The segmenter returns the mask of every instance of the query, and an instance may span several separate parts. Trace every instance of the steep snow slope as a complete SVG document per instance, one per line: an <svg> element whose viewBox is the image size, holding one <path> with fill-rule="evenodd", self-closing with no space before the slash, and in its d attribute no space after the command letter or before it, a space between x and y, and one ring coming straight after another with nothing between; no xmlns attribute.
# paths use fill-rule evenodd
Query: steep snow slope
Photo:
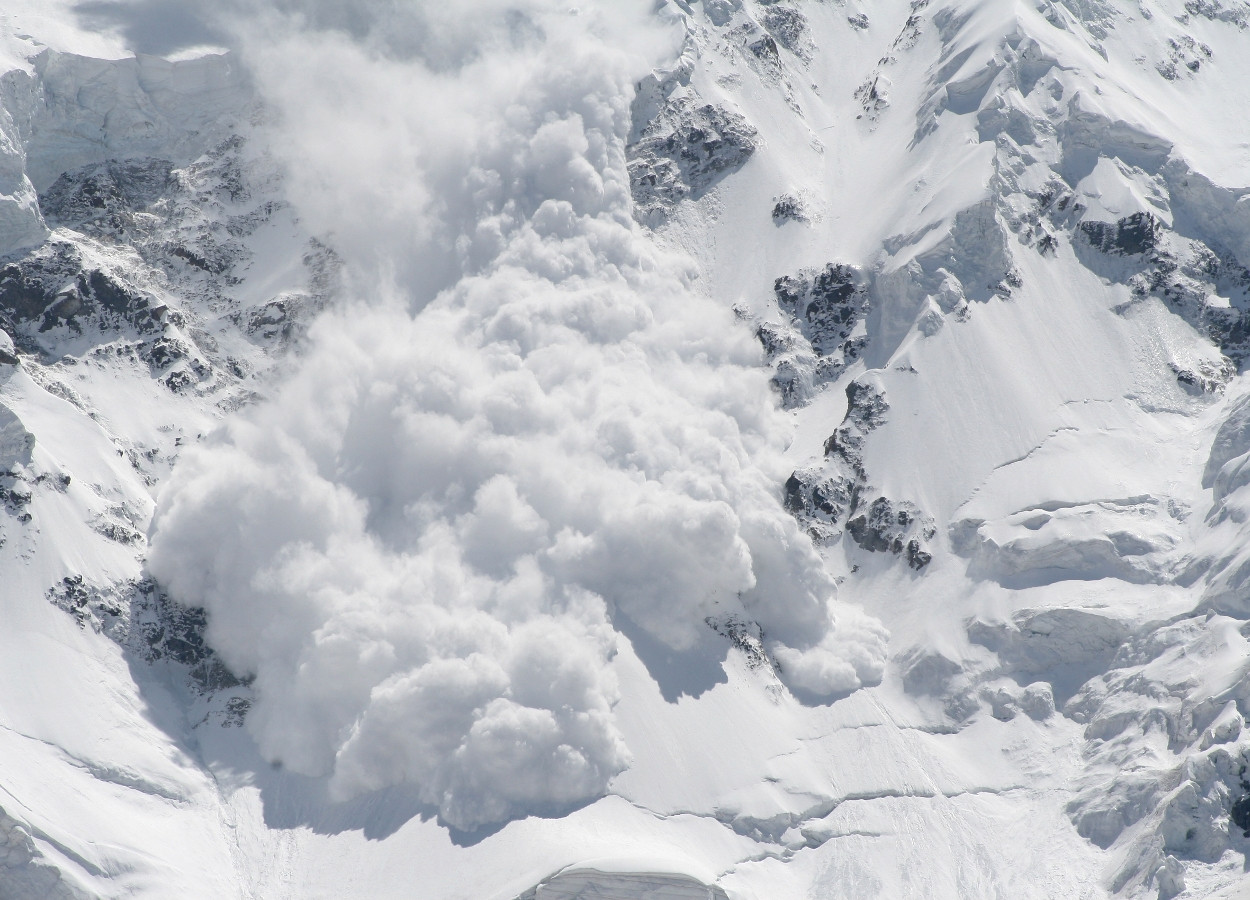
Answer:
<svg viewBox="0 0 1250 900"><path fill-rule="evenodd" d="M1242 897L1250 832L1247 495L1250 185L1250 7L1245 2L936 0L888 5L672 0L658 9L486 3L449 11L360 4L348 25L317 3L268 30L240 27L244 57L200 49L174 61L125 54L123 41L80 31L70 8L16 8L5 41L0 297L0 621L0 897L721 897Z"/></svg>
<svg viewBox="0 0 1250 900"><path fill-rule="evenodd" d="M1067 791L1049 802L1108 857L1089 866L1086 883L1118 891L1175 893L1186 880L1204 896L1239 869L1245 757L1238 747L1246 645L1229 613L1238 545L1208 487L1233 450L1210 452L1213 432L1236 408L1245 297L1243 191L1214 187L1248 182L1244 135L1216 132L1243 97L1221 99L1244 75L1244 9L1033 5L1003 3L963 9L915 4L892 22L864 26L857 10L805 8L806 33L815 46L840 47L838 82L864 78L859 95L823 91L816 67L749 36L794 19L765 9L755 32L734 20L693 34L716 48L742 32L756 69L783 63L773 93L735 80L742 56L704 54L689 84L705 96L728 96L763 134L788 129L788 141L763 148L712 204L692 208L664 235L702 258L712 294L734 299L757 320L799 424L787 499L846 575L840 590L890 625L900 685L915 701L944 709L946 721L973 727L986 716L1003 720L1015 755L1079 746ZM784 195L804 211L799 219L783 216L770 241L764 215ZM892 39L874 63L853 53L878 28ZM1065 716L1050 717L1049 693Z"/></svg>
<svg viewBox="0 0 1250 900"><path fill-rule="evenodd" d="M199 708L204 690L238 682L205 660L200 618L163 607L141 569L155 490L183 445L211 429L222 414L249 400L274 358L329 288L334 256L303 234L276 186L276 168L237 137L254 110L251 96L230 60L219 55L182 60L81 57L73 34L57 49L9 32L4 44L14 67L0 79L12 200L2 235L7 256L0 270L0 423L0 492L6 509L0 533L3 711L3 855L0 895L7 897L151 895L230 896L238 887L211 777L188 755L185 729L199 719L228 720L229 696ZM108 53L91 37L88 49Z"/></svg>

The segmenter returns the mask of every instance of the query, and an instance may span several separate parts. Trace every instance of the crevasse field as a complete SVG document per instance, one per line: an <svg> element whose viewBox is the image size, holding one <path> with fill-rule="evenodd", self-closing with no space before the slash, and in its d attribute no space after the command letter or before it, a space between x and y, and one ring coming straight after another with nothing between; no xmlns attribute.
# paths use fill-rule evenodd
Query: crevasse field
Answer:
<svg viewBox="0 0 1250 900"><path fill-rule="evenodd" d="M1250 317L1250 4L1245 0L586 0L262 0L8 0L0 11L0 899L831 900L835 898L1250 898Z"/></svg>

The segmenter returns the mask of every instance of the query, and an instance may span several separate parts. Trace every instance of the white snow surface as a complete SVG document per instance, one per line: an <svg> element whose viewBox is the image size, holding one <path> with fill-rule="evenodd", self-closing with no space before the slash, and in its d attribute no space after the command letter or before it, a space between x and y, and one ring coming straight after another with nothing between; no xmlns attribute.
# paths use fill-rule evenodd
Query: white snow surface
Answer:
<svg viewBox="0 0 1250 900"><path fill-rule="evenodd" d="M0 20L0 777L0 900L52 897L766 898L869 897L1241 897L1250 850L1250 393L1243 314L1250 297L1250 5L1242 0L1025 0L593 2L340 3L49 3L11 3ZM826 486L832 512L795 511L792 471ZM786 398L769 384L783 361L800 371L803 391ZM784 304L782 276L813 286L799 306Z"/></svg>

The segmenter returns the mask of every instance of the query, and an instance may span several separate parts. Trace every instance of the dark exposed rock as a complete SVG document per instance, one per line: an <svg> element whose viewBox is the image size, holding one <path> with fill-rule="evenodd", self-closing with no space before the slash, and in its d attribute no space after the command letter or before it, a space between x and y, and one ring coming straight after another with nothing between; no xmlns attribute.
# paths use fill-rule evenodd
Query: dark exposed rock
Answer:
<svg viewBox="0 0 1250 900"><path fill-rule="evenodd" d="M1202 243L1173 237L1168 244L1149 256L1141 270L1127 281L1137 299L1153 295L1163 300L1170 308L1212 339L1231 360L1240 365L1250 354L1250 322L1246 319L1250 306L1250 272L1230 253L1218 253ZM1227 297L1227 303L1216 298Z"/></svg>
<svg viewBox="0 0 1250 900"><path fill-rule="evenodd" d="M273 351L285 350L299 343L306 334L311 321L340 286L342 260L334 250L316 239L311 239L302 260L309 274L308 291L286 292L259 306L233 313L228 318L237 326L241 326L247 335L257 341L269 345ZM227 368L233 371L239 368L238 361L226 360ZM246 374L239 370L235 374L241 378Z"/></svg>
<svg viewBox="0 0 1250 900"><path fill-rule="evenodd" d="M81 627L89 627L105 634L129 652L149 663L165 659L183 667L191 684L199 694L208 694L237 688L249 682L237 677L224 666L204 640L207 619L204 609L182 607L169 599L154 582L146 579L111 588L100 588L86 582L81 575L69 575L47 592L47 599L74 617Z"/></svg>
<svg viewBox="0 0 1250 900"><path fill-rule="evenodd" d="M288 343L303 335L306 327L307 309L306 298L296 295L283 295L260 307L248 311L244 327L247 334L269 341ZM236 316L234 320L238 321L240 317Z"/></svg>
<svg viewBox="0 0 1250 900"><path fill-rule="evenodd" d="M780 309L790 320L787 325L761 324L756 332L775 371L773 381L786 408L802 406L825 384L835 379L861 354L867 343L862 324L871 306L866 281L856 268L830 263L822 271L807 270L777 279L774 284L774 295Z"/></svg>
<svg viewBox="0 0 1250 900"><path fill-rule="evenodd" d="M863 347L847 343L856 325L866 316L869 306L866 283L857 269L845 265L830 263L820 272L801 272L794 276L784 276L775 280L774 291L779 307L799 321L803 333L818 355L826 356L839 351L853 358Z"/></svg>
<svg viewBox="0 0 1250 900"><path fill-rule="evenodd" d="M0 502L8 513L15 516L24 515L33 495L27 490L21 487L21 479L11 473L0 473Z"/></svg>
<svg viewBox="0 0 1250 900"><path fill-rule="evenodd" d="M811 399L820 383L829 379L817 377L818 361L804 351L791 358L777 358L769 353L768 358L775 370L771 382L780 396L781 406L785 409L795 409L806 405ZM756 335L766 347L779 347L779 342L768 336L772 326L766 324L761 326ZM791 348L800 343L796 340L788 343Z"/></svg>
<svg viewBox="0 0 1250 900"><path fill-rule="evenodd" d="M1089 221L1081 222L1078 228L1081 235L1091 246L1103 253L1124 256L1134 256L1144 254L1156 249L1162 229L1160 221L1150 213L1138 212L1112 223Z"/></svg>
<svg viewBox="0 0 1250 900"><path fill-rule="evenodd" d="M759 623L744 620L733 615L720 619L709 617L704 622L716 633L726 638L745 655L749 669L766 668L770 670L777 670L777 664L764 648L765 635Z"/></svg>
<svg viewBox="0 0 1250 900"><path fill-rule="evenodd" d="M748 50L757 58L768 63L779 64L779 59L777 43L771 35L764 35L747 44Z"/></svg>
<svg viewBox="0 0 1250 900"><path fill-rule="evenodd" d="M1230 821L1233 826L1240 828L1243 832L1243 836L1250 838L1250 794L1246 794L1233 803L1230 812Z"/></svg>
<svg viewBox="0 0 1250 900"><path fill-rule="evenodd" d="M794 349L797 339L796 335L792 331L772 323L764 322L757 326L755 334L770 361Z"/></svg>
<svg viewBox="0 0 1250 900"><path fill-rule="evenodd" d="M1129 285L1135 300L1117 309L1122 313L1132 308L1132 304L1153 295L1217 344L1235 367L1250 357L1250 270L1221 242L1227 236L1216 233L1193 236L1177 234L1151 213L1141 212L1112 223L1082 222L1076 226L1077 239L1074 245L1078 259L1104 277ZM1192 392L1208 393L1220 390L1228 370L1218 363L1195 367L1172 365L1180 384Z"/></svg>
<svg viewBox="0 0 1250 900"><path fill-rule="evenodd" d="M98 524L94 530L109 540L128 546L134 546L140 544L145 540L142 532L121 523L109 521Z"/></svg>
<svg viewBox="0 0 1250 900"><path fill-rule="evenodd" d="M897 555L904 554L911 568L920 571L931 561L931 554L923 549L922 542L931 540L936 534L936 529L932 521L925 517L913 504L893 502L884 497L879 497L872 502L867 511L849 520L845 530L859 546L871 552L889 552Z"/></svg>
<svg viewBox="0 0 1250 900"><path fill-rule="evenodd" d="M785 505L807 528L813 539L822 542L834 540L841 534L840 523L857 509L862 491L867 483L862 454L863 441L866 434L884 422L888 406L882 393L874 386L852 381L847 387L848 408L842 424L825 443L826 463L822 466L796 469L785 484Z"/></svg>
<svg viewBox="0 0 1250 900"><path fill-rule="evenodd" d="M1220 394L1236 374L1236 366L1225 357L1218 363L1204 361L1191 367L1183 367L1173 363L1171 367L1176 376L1178 383L1189 392L1195 394Z"/></svg>
<svg viewBox="0 0 1250 900"><path fill-rule="evenodd" d="M248 253L239 239L255 231L281 207L270 200L242 213L224 206L250 200L250 191L239 160L243 141L237 137L226 141L185 169L175 169L170 161L159 159L112 160L62 175L40 198L41 209L51 223L69 227L105 242L121 243L135 249L147 264L179 278L187 271L209 276L222 286L238 283L230 272ZM177 233L176 241L167 239L171 229Z"/></svg>
<svg viewBox="0 0 1250 900"><path fill-rule="evenodd" d="M169 250L170 254L185 261L189 265L202 271L214 274L222 274L229 266L229 261L220 258L209 259L189 248L179 245L172 245Z"/></svg>
<svg viewBox="0 0 1250 900"><path fill-rule="evenodd" d="M1232 24L1244 30L1250 22L1250 9L1243 3L1232 2L1226 5L1218 0L1188 0L1185 5L1186 14L1214 21L1220 21Z"/></svg>
<svg viewBox="0 0 1250 900"><path fill-rule="evenodd" d="M1155 67L1161 76L1170 81L1175 81L1183 75L1191 77L1200 71L1204 62L1210 61L1214 55L1210 46L1199 42L1189 35L1181 35L1176 38L1169 38L1167 42L1168 48L1168 57L1158 62Z"/></svg>
<svg viewBox="0 0 1250 900"><path fill-rule="evenodd" d="M845 368L841 356L819 358L793 322L781 325L765 322L757 326L756 336L765 350L766 359L774 368L772 383L779 394L783 408L792 409L805 406L825 384L837 378Z"/></svg>
<svg viewBox="0 0 1250 900"><path fill-rule="evenodd" d="M142 159L113 160L61 175L40 197L41 212L50 223L84 229L97 233L108 232L120 235L146 230L136 221L134 214L148 209L169 193L173 184L171 178L173 164L165 159Z"/></svg>
<svg viewBox="0 0 1250 900"><path fill-rule="evenodd" d="M854 97L859 103L863 111L857 118L867 116L871 119L875 119L881 112L889 106L889 80L881 75L877 75L864 81L854 92Z"/></svg>
<svg viewBox="0 0 1250 900"><path fill-rule="evenodd" d="M187 358L190 348L183 340L168 336L162 336L146 346L141 354L154 371L161 371L178 362Z"/></svg>
<svg viewBox="0 0 1250 900"><path fill-rule="evenodd" d="M70 365L87 356L106 363L122 358L145 362L169 390L227 391L252 373L250 366L222 353L214 336L217 317L245 327L250 336L279 352L303 334L307 321L339 287L340 258L323 243L311 239L303 256L308 288L285 292L258 309L241 310L231 291L251 254L243 241L284 207L278 200L252 200L252 181L270 175L264 165L243 168L241 138L225 142L182 170L161 159L113 160L64 174L39 197L46 218L62 229L44 244L0 264L0 328L11 337L14 347L44 365ZM178 297L192 314L172 304L166 297ZM98 246L112 244L118 251L99 253ZM220 398L222 405L237 402L237 395Z"/></svg>
<svg viewBox="0 0 1250 900"><path fill-rule="evenodd" d="M933 557L928 547L937 533L933 520L912 503L891 500L883 496L866 501L873 494L865 466L863 447L866 436L885 422L889 406L881 389L870 381L852 381L846 388L848 407L843 421L825 443L826 458L823 464L796 469L786 481L783 494L784 505L804 526L814 541L820 544L833 543L845 532L857 545L870 552L888 552L905 558L911 568L921 572Z"/></svg>
<svg viewBox="0 0 1250 900"><path fill-rule="evenodd" d="M804 222L808 221L804 204L800 198L789 194L785 194L776 199L771 215L775 224L780 225L787 221Z"/></svg>
<svg viewBox="0 0 1250 900"><path fill-rule="evenodd" d="M807 20L797 9L787 6L772 6L766 10L762 18L762 24L776 43L803 59L810 58L810 48L807 36ZM774 45L773 53L775 56L776 50Z"/></svg>
<svg viewBox="0 0 1250 900"><path fill-rule="evenodd" d="M50 293L48 288L35 270L14 264L9 264L0 269L0 311L12 322L39 319L55 297L55 293Z"/></svg>
<svg viewBox="0 0 1250 900"><path fill-rule="evenodd" d="M793 326L763 322L757 326L755 334L764 349L766 359L774 369L772 383L779 393L782 407L788 409L798 408L809 402L819 383L827 379L817 377L818 361L801 334Z"/></svg>
<svg viewBox="0 0 1250 900"><path fill-rule="evenodd" d="M884 423L889 407L883 392L875 385L857 380L849 383L846 389L848 405L846 414L842 423L826 441L824 447L826 457L839 460L851 469L860 480L866 479L862 450L866 435Z"/></svg>
<svg viewBox="0 0 1250 900"><path fill-rule="evenodd" d="M635 214L643 224L657 225L666 220L677 203L686 198L698 199L724 177L742 167L756 150L757 131L739 114L712 104L697 105L689 96L668 100L655 118L642 129L638 140L627 148L628 167L635 204Z"/></svg>
<svg viewBox="0 0 1250 900"><path fill-rule="evenodd" d="M162 306L151 297L124 284L109 272L87 266L78 251L71 245L51 242L17 262L0 267L0 313L17 331L24 322L36 325L39 332L46 332L56 327L65 325L80 333L89 319L103 328L131 327L140 333L151 333L162 329Z"/></svg>
<svg viewBox="0 0 1250 900"><path fill-rule="evenodd" d="M192 387L196 384L196 379L187 371L182 368L171 373L162 380L168 389L175 393L182 393Z"/></svg>
<svg viewBox="0 0 1250 900"><path fill-rule="evenodd" d="M840 474L831 474L820 468L797 469L784 484L784 504L787 510L805 525L810 536L819 544L828 544L842 534L839 524L857 500L857 485L852 479Z"/></svg>

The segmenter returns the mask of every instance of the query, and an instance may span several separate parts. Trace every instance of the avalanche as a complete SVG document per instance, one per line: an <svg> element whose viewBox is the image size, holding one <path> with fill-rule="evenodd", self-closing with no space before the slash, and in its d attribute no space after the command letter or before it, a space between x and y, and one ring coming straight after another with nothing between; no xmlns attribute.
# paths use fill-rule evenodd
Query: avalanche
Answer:
<svg viewBox="0 0 1250 900"><path fill-rule="evenodd" d="M1250 837L1250 634L1246 555L1250 274L1250 61L1245 0L919 0L867 6L856 0L412 3L90 3L22 0L0 24L0 883L0 897L199 897L676 898L1241 896Z"/></svg>

